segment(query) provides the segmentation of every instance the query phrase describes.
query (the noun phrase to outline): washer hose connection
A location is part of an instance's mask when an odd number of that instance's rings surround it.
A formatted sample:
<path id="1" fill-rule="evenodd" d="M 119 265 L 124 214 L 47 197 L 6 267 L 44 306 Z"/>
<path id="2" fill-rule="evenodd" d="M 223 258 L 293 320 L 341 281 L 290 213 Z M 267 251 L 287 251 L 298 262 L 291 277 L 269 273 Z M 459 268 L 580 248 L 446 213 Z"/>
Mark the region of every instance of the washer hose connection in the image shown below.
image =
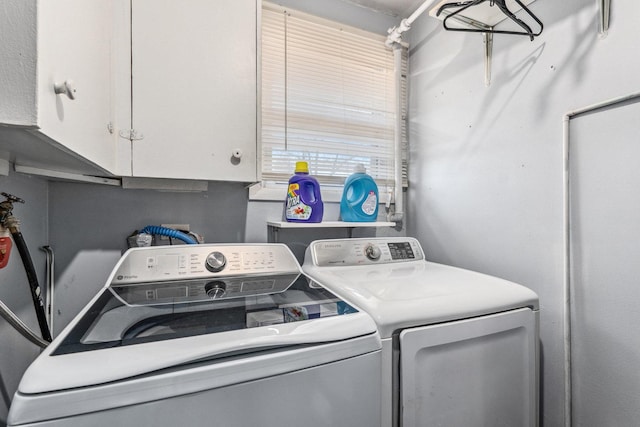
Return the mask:
<path id="1" fill-rule="evenodd" d="M 152 235 L 161 235 L 169 237 L 178 239 L 188 244 L 196 244 L 198 243 L 195 239 L 183 232 L 169 228 L 158 226 L 148 225 L 139 232 Z"/>

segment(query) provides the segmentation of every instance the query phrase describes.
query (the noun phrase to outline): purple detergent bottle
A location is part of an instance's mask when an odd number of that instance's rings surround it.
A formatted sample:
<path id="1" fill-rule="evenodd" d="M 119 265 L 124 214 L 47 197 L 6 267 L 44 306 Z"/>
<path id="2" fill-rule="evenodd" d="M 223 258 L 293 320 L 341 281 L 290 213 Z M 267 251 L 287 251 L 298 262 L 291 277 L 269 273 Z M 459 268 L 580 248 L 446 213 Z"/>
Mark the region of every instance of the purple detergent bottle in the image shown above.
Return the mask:
<path id="1" fill-rule="evenodd" d="M 309 174 L 308 164 L 305 160 L 296 162 L 295 175 L 290 178 L 288 188 L 285 205 L 285 219 L 289 222 L 297 222 L 318 223 L 322 221 L 323 213 L 323 204 L 320 191 L 320 186 L 317 180 Z"/>

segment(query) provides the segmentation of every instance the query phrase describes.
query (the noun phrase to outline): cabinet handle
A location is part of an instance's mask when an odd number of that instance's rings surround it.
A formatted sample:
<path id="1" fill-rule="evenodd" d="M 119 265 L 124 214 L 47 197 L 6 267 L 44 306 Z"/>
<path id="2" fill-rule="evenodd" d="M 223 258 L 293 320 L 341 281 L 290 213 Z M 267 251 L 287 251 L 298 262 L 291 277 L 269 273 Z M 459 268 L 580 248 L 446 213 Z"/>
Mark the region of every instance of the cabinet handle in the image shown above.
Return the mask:
<path id="1" fill-rule="evenodd" d="M 77 90 L 72 80 L 68 79 L 61 83 L 54 83 L 54 90 L 56 94 L 65 94 L 69 99 L 73 100 L 76 98 L 76 94 Z"/>
<path id="2" fill-rule="evenodd" d="M 243 154 L 241 149 L 235 149 L 232 154 L 232 157 L 237 160 L 240 160 Z"/>

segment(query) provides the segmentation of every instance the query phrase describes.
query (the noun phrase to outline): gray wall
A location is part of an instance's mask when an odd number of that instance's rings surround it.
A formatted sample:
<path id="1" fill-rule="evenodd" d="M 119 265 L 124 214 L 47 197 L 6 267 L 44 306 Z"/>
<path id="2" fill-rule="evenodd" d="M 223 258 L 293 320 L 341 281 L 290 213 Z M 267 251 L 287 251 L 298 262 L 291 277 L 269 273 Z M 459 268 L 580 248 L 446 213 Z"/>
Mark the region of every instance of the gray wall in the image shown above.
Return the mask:
<path id="1" fill-rule="evenodd" d="M 103 285 L 122 252 L 127 249 L 126 238 L 135 231 L 150 225 L 173 224 L 189 224 L 191 230 L 203 236 L 206 243 L 225 242 L 232 243 L 245 241 L 245 225 L 247 221 L 247 190 L 242 183 L 209 182 L 209 191 L 194 193 L 123 189 L 119 187 L 65 182 L 50 182 L 49 187 L 50 244 L 55 251 L 56 263 L 56 283 L 54 323 L 54 334 L 58 334 Z"/>
<path id="2" fill-rule="evenodd" d="M 27 204 L 15 204 L 13 214 L 21 221 L 21 230 L 36 268 L 40 284 L 44 286 L 45 274 L 45 254 L 39 248 L 48 244 L 48 205 L 47 182 L 43 180 L 15 174 L 0 177 L 0 191 L 15 195 L 25 200 Z M 0 318 L 0 425 L 5 425 L 9 405 L 23 372 L 39 353 L 39 348 L 31 344 L 11 328 L 4 319 Z M 31 299 L 28 282 L 22 265 L 20 256 L 14 246 L 8 265 L 0 271 L 0 299 L 34 331 L 40 332 Z"/>
<path id="3" fill-rule="evenodd" d="M 50 243 L 56 251 L 56 259 L 62 269 L 69 264 L 80 250 L 126 250 L 126 237 L 147 225 L 174 224 L 189 224 L 191 230 L 202 235 L 207 243 L 220 242 L 243 242 L 247 209 L 247 190 L 243 184 L 210 182 L 208 191 L 195 193 L 124 189 L 117 187 L 90 184 L 51 182 L 49 187 L 50 197 Z"/>
<path id="4" fill-rule="evenodd" d="M 562 115 L 568 111 L 640 89 L 640 56 L 637 49 L 637 28 L 640 4 L 633 0 L 613 1 L 611 28 L 607 38 L 598 38 L 597 2 L 589 0 L 538 1 L 530 7 L 545 23 L 543 35 L 532 42 L 524 36 L 494 35 L 493 77 L 491 87 L 484 87 L 483 42 L 480 34 L 443 31 L 438 21 L 424 14 L 411 29 L 410 80 L 410 116 L 411 156 L 408 234 L 419 238 L 431 259 L 499 276 L 532 288 L 540 295 L 543 378 L 542 419 L 545 426 L 562 426 L 564 421 L 563 348 L 563 174 Z"/>

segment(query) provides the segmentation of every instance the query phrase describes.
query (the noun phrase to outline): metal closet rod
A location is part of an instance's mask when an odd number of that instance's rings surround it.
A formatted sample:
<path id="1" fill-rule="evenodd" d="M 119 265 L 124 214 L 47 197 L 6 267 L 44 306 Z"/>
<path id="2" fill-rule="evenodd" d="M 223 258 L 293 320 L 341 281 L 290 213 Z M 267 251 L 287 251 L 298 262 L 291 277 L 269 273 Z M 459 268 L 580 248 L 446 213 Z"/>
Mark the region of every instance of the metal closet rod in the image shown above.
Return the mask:
<path id="1" fill-rule="evenodd" d="M 407 18 L 402 20 L 398 26 L 393 27 L 388 30 L 388 36 L 385 44 L 390 48 L 394 43 L 403 44 L 402 39 L 402 34 L 410 29 L 413 22 L 426 10 L 438 0 L 427 0 Z M 600 31 L 602 35 L 606 35 L 610 24 L 610 16 L 611 0 L 599 0 L 600 6 Z"/>
<path id="2" fill-rule="evenodd" d="M 401 36 L 403 32 L 407 31 L 411 28 L 411 24 L 426 10 L 433 4 L 439 0 L 427 0 L 407 18 L 403 19 L 398 26 L 393 27 L 388 30 L 388 36 L 385 43 L 389 48 L 395 43 L 399 44 L 403 44 Z"/>
<path id="3" fill-rule="evenodd" d="M 467 25 L 475 29 L 483 32 L 483 40 L 485 47 L 485 86 L 490 86 L 491 78 L 491 66 L 493 39 L 492 35 L 493 27 L 467 17 L 460 15 L 452 17 L 457 21 Z M 388 30 L 388 36 L 385 42 L 386 47 L 391 47 L 396 44 L 399 45 L 407 46 L 406 42 L 402 42 L 402 33 L 407 31 L 411 28 L 411 24 L 426 10 L 439 0 L 427 0 L 407 18 L 402 20 L 399 25 Z M 446 10 L 442 12 L 445 17 L 454 13 Z M 600 0 L 603 1 L 610 1 L 608 0 Z"/>
<path id="4" fill-rule="evenodd" d="M 403 44 L 401 35 L 410 29 L 413 22 L 425 11 L 431 6 L 439 0 L 427 0 L 407 18 L 402 20 L 398 26 L 393 27 L 388 30 L 388 36 L 385 44 L 390 48 L 394 43 Z M 485 24 L 463 16 L 456 16 L 453 18 L 460 22 L 471 26 L 477 29 L 492 31 L 494 28 Z M 449 11 L 442 11 L 445 17 L 453 13 Z M 604 4 L 609 4 L 611 0 L 599 0 Z M 608 6 L 607 8 L 607 23 L 608 21 Z"/>

